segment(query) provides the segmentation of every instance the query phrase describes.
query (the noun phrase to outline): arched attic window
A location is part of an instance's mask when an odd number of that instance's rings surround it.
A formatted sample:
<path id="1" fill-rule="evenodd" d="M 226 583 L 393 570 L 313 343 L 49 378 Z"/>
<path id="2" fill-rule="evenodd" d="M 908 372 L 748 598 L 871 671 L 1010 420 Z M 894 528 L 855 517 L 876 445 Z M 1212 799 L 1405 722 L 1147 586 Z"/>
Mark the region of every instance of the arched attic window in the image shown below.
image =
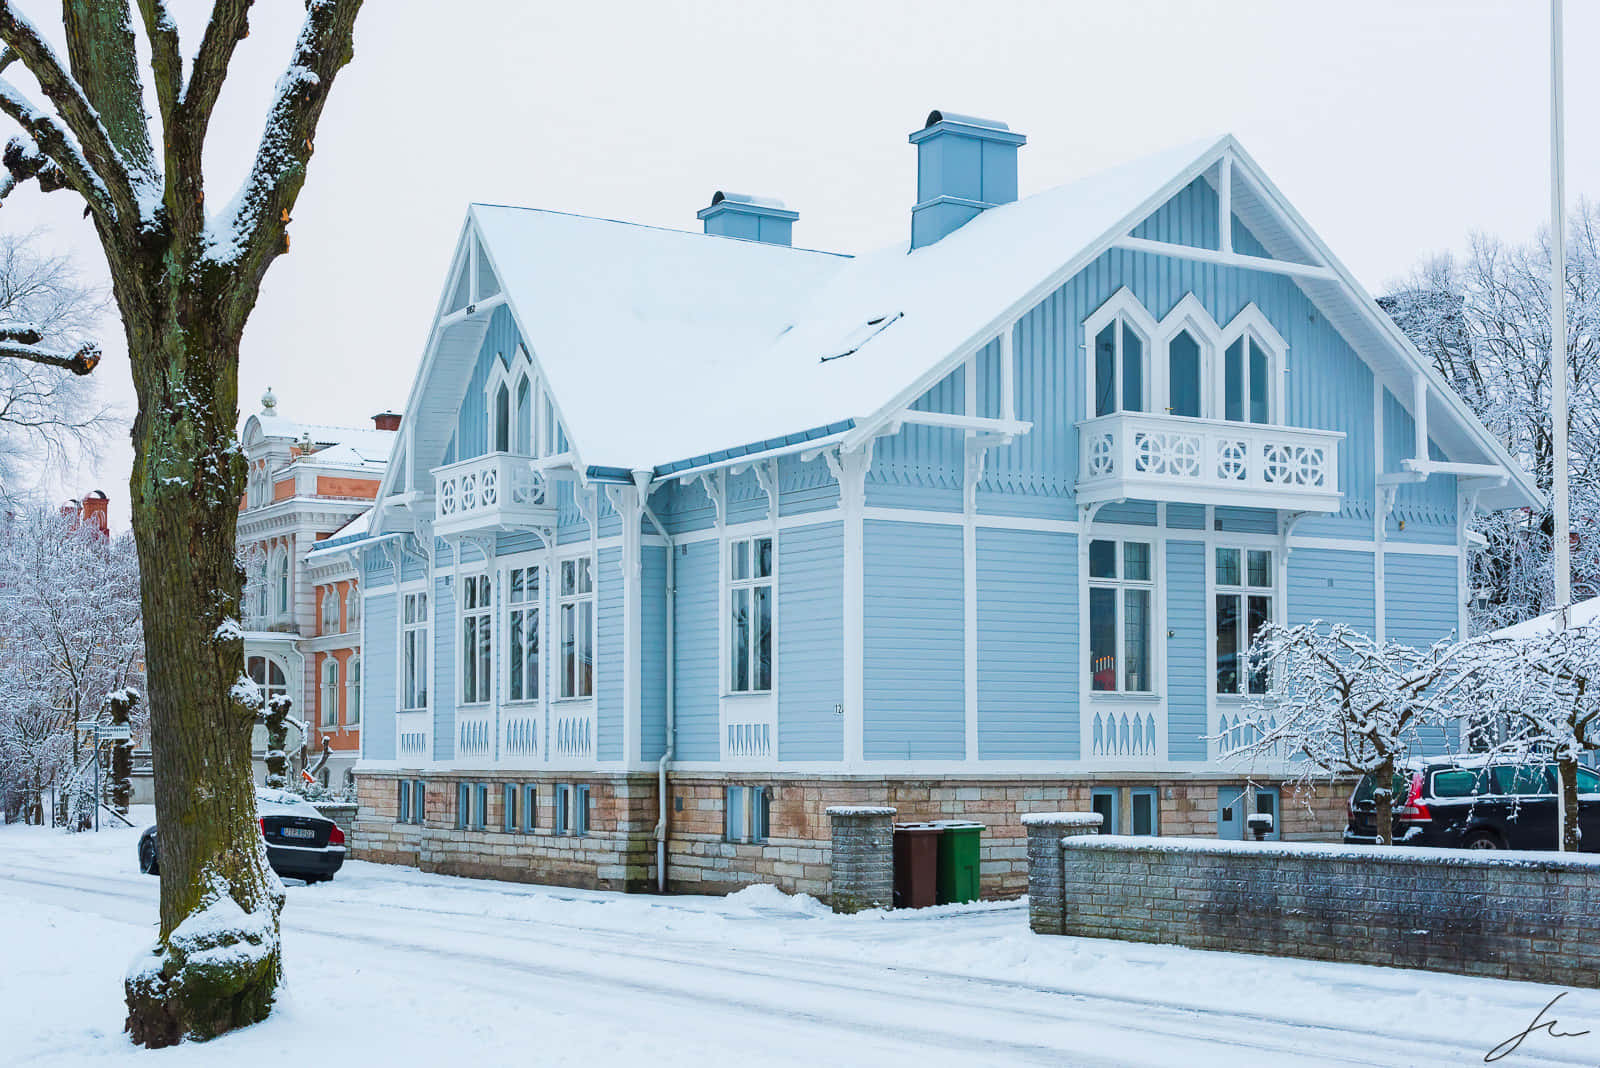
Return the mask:
<path id="1" fill-rule="evenodd" d="M 1157 324 L 1130 290 L 1124 287 L 1097 309 L 1085 323 L 1086 345 L 1090 356 L 1087 375 L 1089 416 L 1096 417 L 1126 411 L 1151 411 L 1150 356 Z"/>
<path id="2" fill-rule="evenodd" d="M 1221 418 L 1231 421 L 1267 424 L 1280 423 L 1284 417 L 1283 381 L 1286 367 L 1287 344 L 1255 304 L 1246 306 L 1222 331 L 1221 408 Z"/>
<path id="3" fill-rule="evenodd" d="M 532 384 L 526 374 L 517 376 L 514 409 L 514 450 L 520 455 L 529 456 L 534 455 Z"/>
<path id="4" fill-rule="evenodd" d="M 1220 331 L 1200 301 L 1192 293 L 1186 295 L 1163 319 L 1159 327 L 1156 368 L 1159 380 L 1154 391 L 1158 399 L 1157 410 L 1176 416 L 1195 418 L 1216 418 L 1218 409 L 1215 367 L 1220 345 Z"/>
<path id="5" fill-rule="evenodd" d="M 494 450 L 501 453 L 511 452 L 511 417 L 509 388 L 502 382 L 495 388 L 493 404 Z"/>

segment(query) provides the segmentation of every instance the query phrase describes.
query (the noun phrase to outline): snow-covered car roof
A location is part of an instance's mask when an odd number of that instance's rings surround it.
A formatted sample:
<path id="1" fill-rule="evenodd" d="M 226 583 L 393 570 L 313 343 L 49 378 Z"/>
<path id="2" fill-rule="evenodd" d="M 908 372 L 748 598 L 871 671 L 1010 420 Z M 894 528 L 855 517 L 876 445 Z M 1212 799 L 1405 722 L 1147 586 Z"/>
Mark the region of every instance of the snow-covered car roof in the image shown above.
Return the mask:
<path id="1" fill-rule="evenodd" d="M 258 814 L 285 814 L 326 819 L 319 810 L 302 797 L 288 791 L 259 787 L 255 790 Z"/>

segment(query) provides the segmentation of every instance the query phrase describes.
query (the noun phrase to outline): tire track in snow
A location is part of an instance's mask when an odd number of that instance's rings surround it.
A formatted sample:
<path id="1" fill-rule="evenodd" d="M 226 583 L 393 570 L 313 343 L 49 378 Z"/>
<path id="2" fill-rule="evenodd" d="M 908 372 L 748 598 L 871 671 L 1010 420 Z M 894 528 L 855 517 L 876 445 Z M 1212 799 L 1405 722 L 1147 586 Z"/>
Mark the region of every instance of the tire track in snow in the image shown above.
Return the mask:
<path id="1" fill-rule="evenodd" d="M 890 1002 L 924 1011 L 935 1005 L 958 1015 L 980 1010 L 990 1025 L 998 1017 L 1011 1017 L 1029 1029 L 1053 1023 L 1068 1029 L 1090 1027 L 1158 1039 L 1244 1049 L 1327 1063 L 1371 1064 L 1371 1053 L 1347 1057 L 1336 1051 L 1365 1047 L 1376 1038 L 1392 1046 L 1391 1054 L 1436 1063 L 1449 1056 L 1476 1061 L 1482 1052 L 1456 1043 L 1251 1014 L 1179 1007 L 1166 1003 L 911 967 L 863 965 L 859 960 L 795 955 L 697 943 L 674 943 L 699 954 L 649 952 L 636 946 L 645 936 L 535 920 L 495 919 L 443 909 L 387 905 L 383 909 L 407 912 L 411 923 L 439 935 L 521 943 L 539 951 L 554 950 L 705 973 L 707 978 L 738 979 L 748 985 L 777 984 L 773 997 L 716 997 L 717 1003 L 767 1019 L 778 1015 L 795 1022 L 884 1038 L 883 1021 L 841 1016 L 836 1005 L 826 1012 L 794 1010 L 794 987 L 851 995 L 849 1004 Z M 372 923 L 373 916 L 353 902 L 331 900 L 317 903 L 316 913 L 285 911 L 287 929 L 404 953 L 414 953 L 652 996 L 706 1004 L 696 976 L 675 975 L 657 983 L 595 967 L 574 968 L 439 945 L 413 936 L 358 934 L 341 925 L 324 926 L 313 921 L 345 913 L 350 920 Z M 1068 1055 L 1081 1064 L 1081 1052 L 1052 1045 L 972 1039 L 968 1033 L 941 1028 L 921 1034 L 936 1049 L 962 1048 L 1055 1064 Z M 11 878 L 15 881 L 149 904 L 150 894 L 113 892 L 103 885 Z M 548 927 L 583 933 L 582 941 L 550 937 Z M 885 977 L 912 984 L 901 990 L 884 989 Z M 58 879 L 91 878 L 30 868 Z M 1161 1017 L 1127 1018 L 1128 1007 Z M 132 887 L 141 879 L 120 877 L 108 880 Z M 942 983 L 965 989 L 936 992 L 928 988 Z M 450 923 L 418 921 L 426 915 L 450 919 Z M 752 959 L 737 963 L 715 959 L 715 955 Z M 536 924 L 541 934 L 522 934 Z M 1035 1004 L 1018 1005 L 1019 995 Z M 1548 1063 L 1588 1063 L 1557 1059 Z"/>

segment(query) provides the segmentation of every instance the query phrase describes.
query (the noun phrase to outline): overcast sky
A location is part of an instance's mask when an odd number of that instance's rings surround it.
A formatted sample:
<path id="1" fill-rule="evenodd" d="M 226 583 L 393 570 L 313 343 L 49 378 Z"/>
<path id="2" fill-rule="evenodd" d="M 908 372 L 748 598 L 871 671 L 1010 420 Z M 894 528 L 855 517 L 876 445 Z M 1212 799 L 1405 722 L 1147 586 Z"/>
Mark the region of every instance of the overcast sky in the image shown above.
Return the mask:
<path id="1" fill-rule="evenodd" d="M 1548 217 L 1548 4 L 1543 0 L 1216 0 L 1099 0 L 734 3 L 655 1 L 576 4 L 510 0 L 370 0 L 357 22 L 355 58 L 336 83 L 291 229 L 292 252 L 273 265 L 243 341 L 240 416 L 252 413 L 269 384 L 290 418 L 361 425 L 377 410 L 403 407 L 467 204 L 473 200 L 550 208 L 689 230 L 716 188 L 781 196 L 798 213 L 796 245 L 865 252 L 906 237 L 914 194 L 914 152 L 906 138 L 934 107 L 998 118 L 1029 137 L 1020 159 L 1022 196 L 1156 149 L 1231 130 L 1369 289 L 1379 291 L 1427 252 L 1460 247 L 1475 228 L 1522 240 Z M 225 204 L 249 163 L 268 97 L 304 14 L 300 2 L 257 3 L 208 143 L 208 202 Z M 1600 3 L 1567 4 L 1568 191 L 1600 196 L 1600 66 L 1586 61 L 1600 41 Z M 0 221 L 7 230 L 47 226 L 50 245 L 78 253 L 87 273 L 104 277 L 104 260 L 70 193 L 41 196 L 31 188 L 7 200 Z M 103 487 L 117 526 L 126 526 L 130 449 L 123 437 L 62 487 L 64 496 Z M 102 390 L 131 414 L 133 402 L 119 323 L 106 320 Z M 192 53 L 210 2 L 171 0 Z M 60 7 L 45 0 L 21 0 L 22 9 L 58 36 Z"/>

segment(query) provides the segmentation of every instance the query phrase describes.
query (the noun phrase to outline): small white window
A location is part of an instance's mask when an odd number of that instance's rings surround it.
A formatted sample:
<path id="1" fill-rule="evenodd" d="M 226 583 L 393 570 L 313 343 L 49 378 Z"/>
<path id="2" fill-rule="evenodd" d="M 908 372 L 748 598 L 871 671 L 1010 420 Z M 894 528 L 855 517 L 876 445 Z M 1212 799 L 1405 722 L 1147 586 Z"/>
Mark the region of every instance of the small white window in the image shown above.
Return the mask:
<path id="1" fill-rule="evenodd" d="M 252 656 L 247 659 L 246 673 L 261 691 L 263 700 L 269 700 L 273 697 L 287 695 L 286 676 L 283 669 L 277 662 L 261 656 Z"/>
<path id="2" fill-rule="evenodd" d="M 1089 654 L 1092 690 L 1101 692 L 1154 693 L 1151 613 L 1153 596 L 1151 542 L 1098 539 L 1090 542 L 1088 587 L 1090 628 Z"/>
<path id="3" fill-rule="evenodd" d="M 1259 632 L 1271 622 L 1274 579 L 1273 559 L 1271 550 L 1237 547 L 1218 547 L 1214 549 L 1215 667 L 1215 691 L 1219 696 L 1262 695 L 1268 692 L 1268 674 L 1264 667 L 1252 664 L 1251 655 Z"/>
<path id="4" fill-rule="evenodd" d="M 769 691 L 772 687 L 772 639 L 774 544 L 770 536 L 737 540 L 730 543 L 730 575 L 729 626 L 730 642 L 729 689 L 736 693 Z"/>
<path id="5" fill-rule="evenodd" d="M 361 600 L 357 586 L 353 581 L 348 587 L 344 600 L 344 621 L 342 629 L 346 632 L 359 632 L 361 624 Z"/>
<path id="6" fill-rule="evenodd" d="M 1268 424 L 1281 423 L 1281 384 L 1287 345 L 1255 304 L 1250 304 L 1236 316 L 1222 332 L 1221 415 L 1228 421 Z"/>
<path id="7" fill-rule="evenodd" d="M 540 569 L 537 565 L 524 568 L 513 568 L 508 572 L 507 599 L 508 608 L 507 633 L 507 701 L 536 701 L 540 694 L 540 608 L 541 598 Z"/>
<path id="8" fill-rule="evenodd" d="M 336 587 L 329 586 L 321 589 L 321 634 L 332 634 L 340 631 L 339 600 Z"/>
<path id="9" fill-rule="evenodd" d="M 359 725 L 361 718 L 362 686 L 362 661 L 360 655 L 352 655 L 346 665 L 346 698 L 345 721 L 347 726 Z"/>
<path id="10" fill-rule="evenodd" d="M 491 666 L 492 662 L 492 603 L 491 580 L 488 575 L 467 576 L 462 582 L 461 605 L 461 700 L 464 705 L 490 702 L 492 694 Z"/>
<path id="11" fill-rule="evenodd" d="M 565 698 L 593 696 L 594 670 L 594 608 L 592 560 L 586 556 L 562 561 L 559 597 L 560 644 L 561 650 L 560 697 Z"/>
<path id="12" fill-rule="evenodd" d="M 321 696 L 321 722 L 324 727 L 337 726 L 339 721 L 338 701 L 339 697 L 339 662 L 330 656 L 325 661 L 323 668 L 323 680 Z"/>
<path id="13" fill-rule="evenodd" d="M 430 635 L 428 595 L 425 591 L 404 595 L 402 647 L 402 710 L 426 709 L 428 705 L 428 650 Z"/>
<path id="14" fill-rule="evenodd" d="M 291 597 L 289 560 L 287 551 L 280 547 L 272 552 L 269 579 L 269 588 L 271 592 L 271 609 L 274 616 L 280 619 L 287 617 L 290 613 Z"/>
<path id="15" fill-rule="evenodd" d="M 724 837 L 726 841 L 736 843 L 758 843 L 766 841 L 769 831 L 770 803 L 770 791 L 767 787 L 744 786 L 730 786 L 725 788 L 725 820 Z"/>

